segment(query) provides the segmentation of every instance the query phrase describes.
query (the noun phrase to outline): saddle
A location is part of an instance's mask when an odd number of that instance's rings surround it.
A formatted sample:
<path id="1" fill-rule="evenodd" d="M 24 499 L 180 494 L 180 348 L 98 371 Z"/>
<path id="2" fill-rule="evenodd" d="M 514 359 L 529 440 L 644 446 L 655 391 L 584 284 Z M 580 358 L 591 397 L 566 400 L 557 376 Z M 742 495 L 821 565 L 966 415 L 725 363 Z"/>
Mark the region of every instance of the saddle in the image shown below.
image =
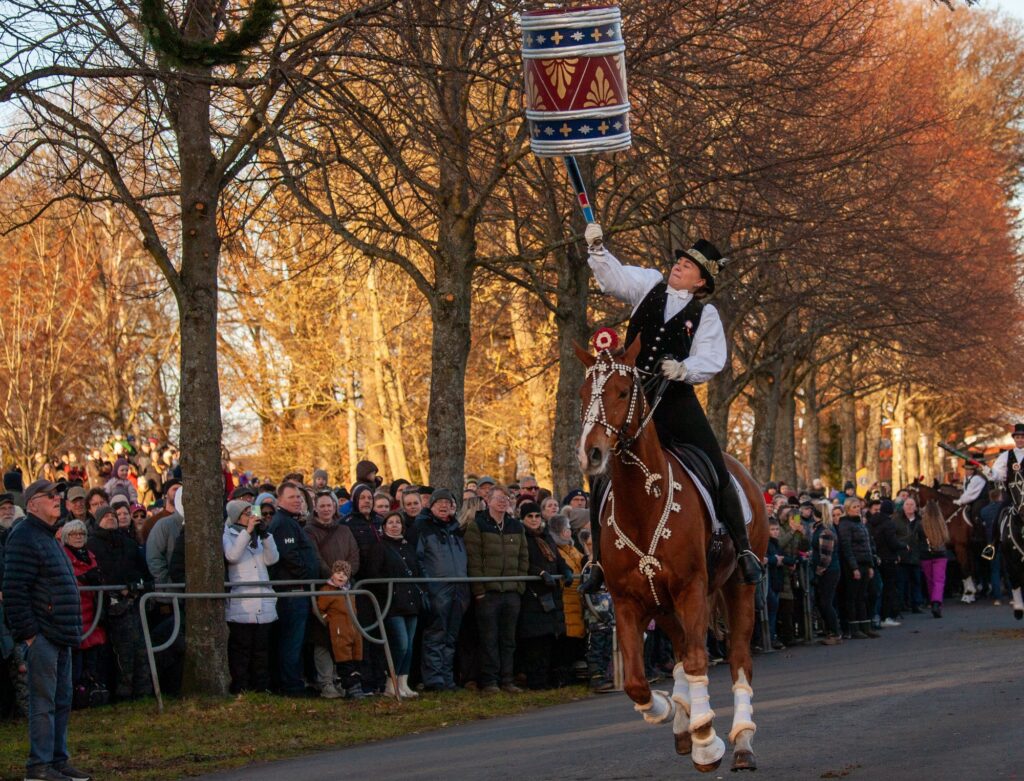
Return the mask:
<path id="1" fill-rule="evenodd" d="M 701 450 L 695 446 L 674 441 L 667 449 L 674 455 L 686 469 L 703 487 L 712 501 L 713 506 L 717 507 L 719 503 L 719 484 L 716 472 L 708 456 Z"/>

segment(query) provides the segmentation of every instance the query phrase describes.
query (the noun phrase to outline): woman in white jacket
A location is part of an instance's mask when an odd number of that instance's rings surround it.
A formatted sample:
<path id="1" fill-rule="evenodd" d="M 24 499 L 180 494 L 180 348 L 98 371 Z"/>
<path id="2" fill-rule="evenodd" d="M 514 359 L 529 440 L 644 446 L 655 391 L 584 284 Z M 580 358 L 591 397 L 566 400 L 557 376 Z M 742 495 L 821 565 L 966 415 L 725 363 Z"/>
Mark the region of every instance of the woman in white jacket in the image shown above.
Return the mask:
<path id="1" fill-rule="evenodd" d="M 230 689 L 232 693 L 269 690 L 269 640 L 271 623 L 277 620 L 275 591 L 269 586 L 268 567 L 278 561 L 279 553 L 274 540 L 261 525 L 259 516 L 247 501 L 233 500 L 227 504 L 227 520 L 222 540 L 230 583 L 262 581 L 268 582 L 268 586 L 231 586 L 231 594 L 265 594 L 262 598 L 228 599 L 227 606 L 229 668 L 231 680 Z"/>

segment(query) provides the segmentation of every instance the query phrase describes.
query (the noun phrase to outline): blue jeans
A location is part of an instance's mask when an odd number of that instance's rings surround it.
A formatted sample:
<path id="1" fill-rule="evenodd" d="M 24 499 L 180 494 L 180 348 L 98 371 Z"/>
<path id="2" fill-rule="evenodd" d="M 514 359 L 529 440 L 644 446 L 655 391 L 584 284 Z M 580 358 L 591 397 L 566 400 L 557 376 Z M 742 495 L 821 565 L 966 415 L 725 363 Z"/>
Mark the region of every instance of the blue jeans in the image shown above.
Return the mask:
<path id="1" fill-rule="evenodd" d="M 766 602 L 768 617 L 768 622 L 771 635 L 769 642 L 765 644 L 765 648 L 777 640 L 777 620 L 779 608 L 779 592 L 774 591 L 769 587 L 766 591 Z"/>
<path id="2" fill-rule="evenodd" d="M 68 724 L 72 700 L 72 650 L 70 646 L 55 645 L 41 634 L 37 634 L 31 647 L 21 646 L 26 658 L 29 695 L 29 729 L 30 751 L 27 767 L 32 768 L 47 765 L 61 766 L 68 761 L 67 740 Z"/>
<path id="3" fill-rule="evenodd" d="M 995 557 L 989 562 L 991 575 L 991 597 L 995 600 L 1002 600 L 1001 550 L 997 540 L 995 544 Z"/>
<path id="4" fill-rule="evenodd" d="M 310 609 L 309 597 L 301 598 L 294 597 L 278 599 L 276 605 L 278 619 L 276 623 L 277 633 L 277 668 L 279 688 L 283 694 L 301 694 L 304 690 L 302 651 Z"/>
<path id="5" fill-rule="evenodd" d="M 413 653 L 413 639 L 415 635 L 418 616 L 395 616 L 385 619 L 385 627 L 395 669 L 396 675 L 408 675 L 410 671 Z"/>

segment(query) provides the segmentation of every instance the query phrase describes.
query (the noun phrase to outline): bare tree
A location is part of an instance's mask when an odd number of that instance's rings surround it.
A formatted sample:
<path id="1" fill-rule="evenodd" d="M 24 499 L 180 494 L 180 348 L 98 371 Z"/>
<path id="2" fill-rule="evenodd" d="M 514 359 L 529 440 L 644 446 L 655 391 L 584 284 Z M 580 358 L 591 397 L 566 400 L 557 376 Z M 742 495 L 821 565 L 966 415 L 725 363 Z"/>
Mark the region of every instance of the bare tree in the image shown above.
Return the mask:
<path id="1" fill-rule="evenodd" d="M 271 0 L 254 0 L 253 5 L 239 7 L 208 0 L 189 0 L 183 5 L 147 0 L 140 7 L 118 0 L 58 2 L 14 0 L 0 22 L 0 36 L 6 55 L 0 71 L 0 101 L 14 119 L 3 136 L 3 177 L 22 170 L 59 186 L 57 198 L 35 204 L 41 214 L 60 199 L 113 204 L 135 223 L 141 243 L 166 280 L 177 304 L 180 331 L 180 407 L 182 464 L 186 485 L 188 588 L 194 591 L 220 591 L 223 579 L 220 545 L 224 492 L 221 469 L 221 417 L 217 362 L 218 268 L 223 237 L 236 227 L 217 220 L 223 198 L 246 200 L 253 190 L 239 186 L 267 138 L 292 110 L 298 97 L 289 89 L 298 72 L 336 68 L 353 26 L 389 3 L 331 5 L 320 12 L 306 4 L 281 9 Z M 222 604 L 199 602 L 190 607 L 186 674 L 189 691 L 226 692 L 226 646 Z"/>

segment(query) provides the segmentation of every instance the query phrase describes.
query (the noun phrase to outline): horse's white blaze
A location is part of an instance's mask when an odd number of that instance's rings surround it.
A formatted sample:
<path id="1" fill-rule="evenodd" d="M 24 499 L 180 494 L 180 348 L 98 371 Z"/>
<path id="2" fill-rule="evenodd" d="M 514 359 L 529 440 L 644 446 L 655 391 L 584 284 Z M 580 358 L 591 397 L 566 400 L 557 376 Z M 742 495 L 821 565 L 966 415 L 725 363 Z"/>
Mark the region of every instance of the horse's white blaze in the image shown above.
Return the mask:
<path id="1" fill-rule="evenodd" d="M 752 718 L 753 711 L 752 702 L 752 688 L 747 679 L 745 671 L 741 669 L 733 686 L 734 702 L 734 716 L 732 725 L 729 735 L 729 742 L 736 743 L 738 735 L 745 730 L 749 730 L 752 735 L 756 728 Z"/>
<path id="2" fill-rule="evenodd" d="M 634 709 L 641 714 L 646 722 L 652 724 L 660 724 L 670 719 L 674 715 L 675 707 L 673 702 L 664 692 L 658 691 L 651 691 L 652 699 L 647 703 L 643 705 L 638 704 L 634 705 Z"/>
<path id="3" fill-rule="evenodd" d="M 689 688 L 690 716 L 690 729 L 691 733 L 711 723 L 715 715 L 711 708 L 708 687 L 709 680 L 707 676 L 697 676 L 685 675 Z"/>
<path id="4" fill-rule="evenodd" d="M 585 451 L 585 443 L 594 425 L 594 421 L 590 417 L 590 410 L 584 419 L 583 427 L 577 450 L 577 457 L 582 472 L 587 473 L 589 467 L 588 460 Z"/>

